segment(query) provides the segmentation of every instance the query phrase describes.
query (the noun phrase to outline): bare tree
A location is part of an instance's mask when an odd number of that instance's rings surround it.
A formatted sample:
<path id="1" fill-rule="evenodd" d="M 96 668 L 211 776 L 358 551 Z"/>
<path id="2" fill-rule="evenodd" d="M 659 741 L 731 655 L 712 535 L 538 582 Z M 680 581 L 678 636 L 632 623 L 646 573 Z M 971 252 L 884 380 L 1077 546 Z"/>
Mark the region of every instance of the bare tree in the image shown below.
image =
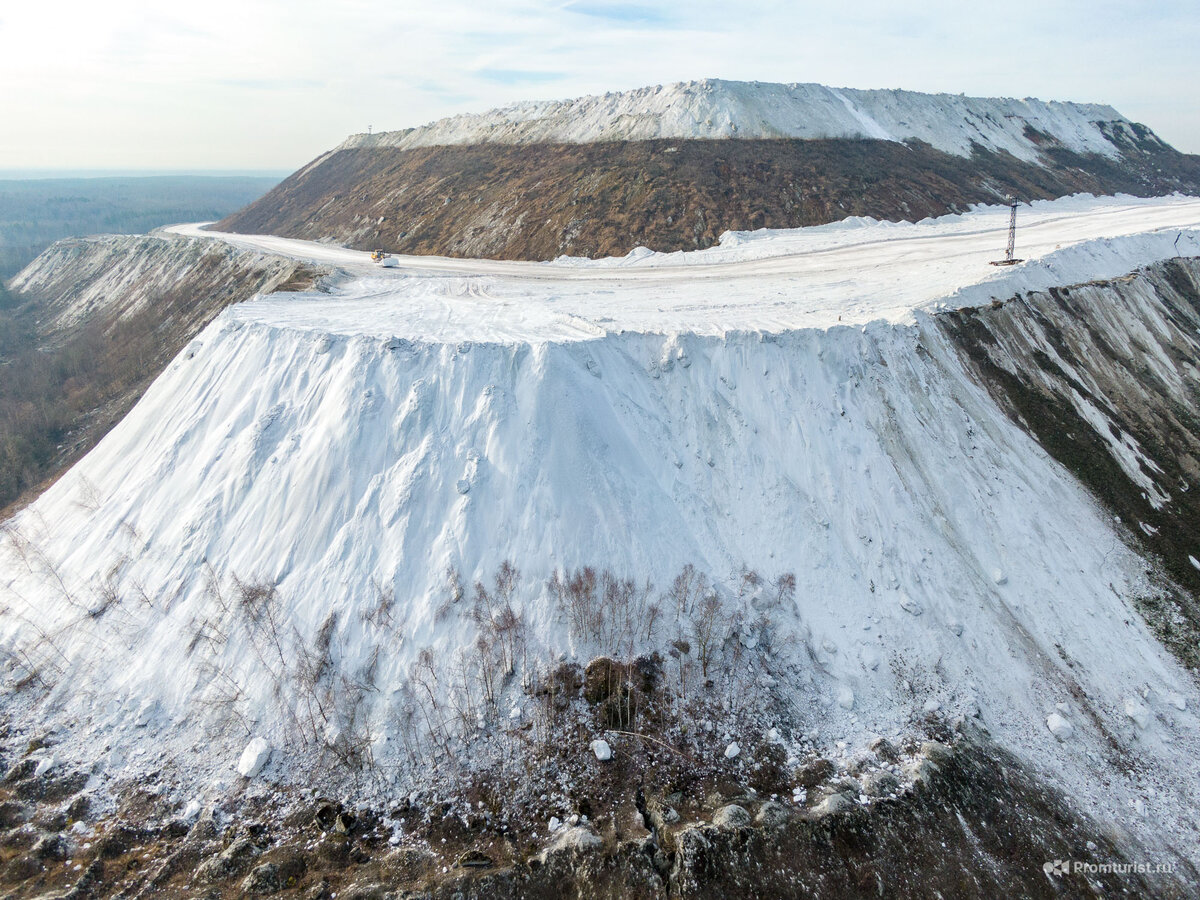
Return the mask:
<path id="1" fill-rule="evenodd" d="M 716 592 L 712 591 L 706 594 L 701 602 L 693 623 L 693 632 L 696 643 L 696 655 L 701 665 L 702 677 L 707 679 L 714 654 L 720 643 L 726 624 L 721 602 Z"/>
<path id="2" fill-rule="evenodd" d="M 371 578 L 372 604 L 361 613 L 364 620 L 378 628 L 391 628 L 396 599 L 394 587 L 389 584 L 385 586 L 376 579 Z"/>
<path id="3" fill-rule="evenodd" d="M 673 602 L 677 622 L 692 618 L 699 600 L 707 592 L 707 579 L 705 575 L 697 572 L 693 564 L 687 563 L 673 581 L 669 596 Z"/>

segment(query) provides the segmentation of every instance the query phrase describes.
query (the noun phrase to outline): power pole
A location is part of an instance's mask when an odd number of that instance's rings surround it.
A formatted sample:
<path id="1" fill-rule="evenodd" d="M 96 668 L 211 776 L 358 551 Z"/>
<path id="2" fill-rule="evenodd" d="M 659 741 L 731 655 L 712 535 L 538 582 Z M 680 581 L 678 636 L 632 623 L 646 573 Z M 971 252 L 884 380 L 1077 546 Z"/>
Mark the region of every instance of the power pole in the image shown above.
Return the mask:
<path id="1" fill-rule="evenodd" d="M 1014 199 L 1011 206 L 1011 211 L 1009 233 L 1005 260 L 1011 264 L 1014 259 L 1016 222 L 1017 204 Z"/>
<path id="2" fill-rule="evenodd" d="M 1024 261 L 1015 257 L 1015 248 L 1016 218 L 1018 202 L 1015 198 L 1010 196 L 1006 198 L 1011 210 L 1007 245 L 1005 258 L 1003 260 L 993 261 L 989 264 L 999 266 L 1011 266 Z"/>

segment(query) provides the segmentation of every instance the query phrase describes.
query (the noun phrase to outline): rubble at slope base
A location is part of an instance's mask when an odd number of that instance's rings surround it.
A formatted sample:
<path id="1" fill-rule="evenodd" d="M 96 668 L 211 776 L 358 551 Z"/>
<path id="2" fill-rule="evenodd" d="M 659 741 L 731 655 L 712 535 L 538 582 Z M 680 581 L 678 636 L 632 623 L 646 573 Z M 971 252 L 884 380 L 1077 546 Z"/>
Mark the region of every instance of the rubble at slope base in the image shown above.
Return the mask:
<path id="1" fill-rule="evenodd" d="M 899 745 L 880 738 L 863 748 L 842 748 L 827 758 L 806 738 L 802 756 L 785 760 L 778 737 L 747 745 L 751 753 L 704 766 L 653 740 L 609 731 L 615 755 L 601 762 L 570 740 L 528 753 L 523 777 L 494 780 L 482 772 L 449 794 L 437 785 L 377 804 L 346 805 L 319 792 L 239 784 L 207 804 L 181 804 L 155 782 L 123 784 L 112 801 L 96 802 L 88 776 L 39 762 L 53 756 L 54 744 L 38 742 L 4 757 L 17 758 L 0 784 L 0 885 L 10 897 L 268 896 L 318 898 L 559 897 L 746 897 L 803 893 L 810 895 L 924 897 L 932 890 L 966 899 L 1016 892 L 1025 897 L 1104 896 L 1131 889 L 1141 896 L 1183 896 L 1197 873 L 1175 859 L 1142 869 L 1129 839 L 1090 822 L 1051 784 L 1039 782 L 1014 758 L 994 746 L 976 720 L 948 723 L 931 714 Z M 1075 861 L 1080 869 L 1059 874 L 1048 871 L 1055 860 Z"/>

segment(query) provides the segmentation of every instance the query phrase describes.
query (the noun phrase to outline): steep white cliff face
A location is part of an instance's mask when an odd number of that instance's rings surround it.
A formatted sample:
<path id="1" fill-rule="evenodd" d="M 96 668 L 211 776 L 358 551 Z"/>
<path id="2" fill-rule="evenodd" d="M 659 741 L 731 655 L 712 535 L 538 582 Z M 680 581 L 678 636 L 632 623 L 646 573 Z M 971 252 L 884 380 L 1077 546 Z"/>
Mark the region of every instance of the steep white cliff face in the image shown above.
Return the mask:
<path id="1" fill-rule="evenodd" d="M 361 253 L 273 239 L 235 238 L 348 268 L 322 292 L 264 298 L 227 310 L 173 362 L 132 412 L 90 455 L 9 525 L 0 574 L 0 644 L 12 686 L 36 677 L 39 690 L 13 694 L 11 713 L 67 726 L 61 752 L 103 757 L 101 765 L 127 776 L 177 762 L 197 782 L 226 773 L 251 732 L 270 741 L 273 777 L 303 779 L 308 763 L 295 652 L 322 646 L 323 673 L 370 686 L 355 698 L 353 725 L 371 736 L 373 757 L 398 790 L 412 774 L 400 737 L 414 669 L 424 650 L 449 667 L 475 647 L 476 623 L 447 590 L 447 568 L 484 581 L 507 558 L 523 572 L 515 597 L 533 660 L 586 659 L 601 647 L 572 631 L 546 583 L 557 568 L 590 565 L 663 588 L 687 564 L 710 574 L 733 605 L 743 570 L 796 574 L 796 597 L 763 609 L 796 642 L 729 662 L 730 671 L 785 698 L 799 726 L 854 744 L 903 730 L 915 715 L 980 713 L 995 738 L 1065 785 L 1092 813 L 1123 820 L 1133 800 L 1154 796 L 1153 821 L 1129 823 L 1148 840 L 1191 842 L 1200 776 L 1200 691 L 1139 619 L 1132 600 L 1153 590 L 1108 513 L 989 398 L 924 311 L 939 298 L 962 303 L 1169 254 L 1173 232 L 1080 239 L 1074 229 L 1090 215 L 1104 236 L 1114 204 L 1046 206 L 1045 259 L 982 286 L 980 247 L 923 263 L 888 257 L 887 248 L 916 247 L 917 232 L 979 241 L 978 219 L 942 220 L 902 229 L 880 223 L 815 232 L 840 280 L 803 253 L 766 260 L 775 270 L 754 273 L 755 303 L 737 308 L 737 273 L 706 270 L 704 256 L 629 272 L 615 265 L 477 263 L 481 277 L 464 277 L 465 261 L 428 261 L 364 273 Z M 901 313 L 878 282 L 859 292 L 863 253 L 893 260 L 895 280 L 930 278 Z M 1154 229 L 1197 223 L 1195 209 L 1179 198 L 1129 207 Z M 1107 757 L 1114 735 L 1148 773 L 1128 779 Z M 801 317 L 826 286 L 838 299 L 808 326 Z M 744 235 L 721 251 L 755 258 L 755 238 Z M 1045 725 L 1050 712 L 1071 721 L 1069 744 Z M 728 636 L 752 649 L 765 626 L 754 624 Z M 578 327 L 588 293 L 607 315 Z M 523 703 L 519 677 L 504 689 L 502 708 Z M 662 649 L 662 637 L 631 640 L 631 651 Z M 1052 229 L 1073 246 L 1055 254 Z"/>
<path id="2" fill-rule="evenodd" d="M 1047 135 L 1073 151 L 1116 157 L 1120 153 L 1100 124 L 1132 137 L 1130 123 L 1110 106 L 1007 98 L 982 98 L 892 90 L 837 89 L 815 84 L 781 84 L 703 80 L 560 101 L 522 102 L 480 114 L 459 115 L 413 129 L 350 137 L 339 149 L 362 147 L 415 147 L 483 143 L 520 144 L 540 142 L 579 143 L 654 139 L 865 138 L 895 141 L 920 140 L 949 153 L 969 157 L 973 144 L 1035 162 L 1039 149 L 1030 129 Z"/>

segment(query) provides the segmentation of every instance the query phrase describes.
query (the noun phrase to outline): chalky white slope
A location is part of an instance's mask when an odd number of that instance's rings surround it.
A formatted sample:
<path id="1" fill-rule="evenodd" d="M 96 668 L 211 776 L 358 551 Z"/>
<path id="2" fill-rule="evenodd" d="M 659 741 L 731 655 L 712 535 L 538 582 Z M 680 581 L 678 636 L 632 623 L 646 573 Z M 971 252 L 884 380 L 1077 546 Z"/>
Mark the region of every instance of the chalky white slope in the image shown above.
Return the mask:
<path id="1" fill-rule="evenodd" d="M 555 567 L 591 564 L 664 585 L 688 562 L 731 585 L 742 567 L 798 577 L 793 625 L 810 631 L 820 667 L 803 653 L 778 662 L 801 715 L 828 742 L 899 732 L 914 711 L 892 664 L 918 664 L 943 674 L 920 700 L 951 714 L 977 707 L 994 736 L 1062 784 L 1093 812 L 1125 825 L 1151 843 L 1195 855 L 1194 813 L 1200 806 L 1200 696 L 1189 678 L 1141 623 L 1128 598 L 1150 589 L 1107 515 L 973 384 L 922 309 L 1125 272 L 1140 264 L 1199 249 L 1200 201 L 1175 197 L 1155 201 L 1070 199 L 1026 210 L 1025 266 L 1000 271 L 985 264 L 1003 242 L 1007 209 L 904 226 L 860 222 L 790 233 L 730 236 L 720 248 L 679 258 L 634 257 L 597 266 L 404 259 L 398 270 L 373 270 L 357 252 L 266 237 L 228 240 L 342 266 L 325 293 L 266 297 L 228 310 L 167 369 L 132 412 L 91 454 L 13 521 L 0 575 L 0 636 L 14 681 L 35 664 L 53 690 L 33 715 L 65 723 L 80 757 L 108 746 L 111 775 L 150 771 L 171 755 L 199 779 L 232 771 L 247 732 L 221 729 L 215 689 L 236 683 L 245 723 L 277 748 L 266 774 L 288 779 L 300 765 L 270 678 L 271 665 L 230 630 L 196 650 L 199 624 L 218 620 L 210 575 L 278 584 L 284 625 L 309 639 L 337 612 L 336 665 L 352 673 L 374 658 L 377 685 L 399 686 L 423 647 L 446 659 L 474 638 L 466 616 L 438 617 L 449 564 L 482 579 L 507 557 L 524 573 L 520 597 L 536 647 L 578 655 L 541 586 Z M 388 762 L 391 690 L 369 696 L 378 759 Z M 397 632 L 363 619 L 377 595 L 373 582 L 395 588 Z M 1136 776 L 1113 770 L 1098 722 L 1146 763 Z M 1076 736 L 1061 743 L 1045 725 L 1059 703 Z M 1093 720 L 1070 695 L 1073 679 L 1096 701 Z"/>
<path id="2" fill-rule="evenodd" d="M 908 91 L 839 89 L 816 84 L 781 84 L 708 79 L 560 101 L 521 102 L 480 114 L 463 114 L 407 130 L 350 136 L 338 149 L 387 146 L 402 148 L 483 143 L 522 144 L 541 142 L 572 143 L 665 139 L 860 138 L 900 141 L 916 139 L 949 153 L 969 157 L 973 144 L 1032 162 L 1038 158 L 1038 145 L 1029 135 L 1028 128 L 1047 135 L 1076 152 L 1117 156 L 1119 151 L 1109 134 L 1133 138 L 1132 124 L 1109 105 L 925 94 Z"/>

